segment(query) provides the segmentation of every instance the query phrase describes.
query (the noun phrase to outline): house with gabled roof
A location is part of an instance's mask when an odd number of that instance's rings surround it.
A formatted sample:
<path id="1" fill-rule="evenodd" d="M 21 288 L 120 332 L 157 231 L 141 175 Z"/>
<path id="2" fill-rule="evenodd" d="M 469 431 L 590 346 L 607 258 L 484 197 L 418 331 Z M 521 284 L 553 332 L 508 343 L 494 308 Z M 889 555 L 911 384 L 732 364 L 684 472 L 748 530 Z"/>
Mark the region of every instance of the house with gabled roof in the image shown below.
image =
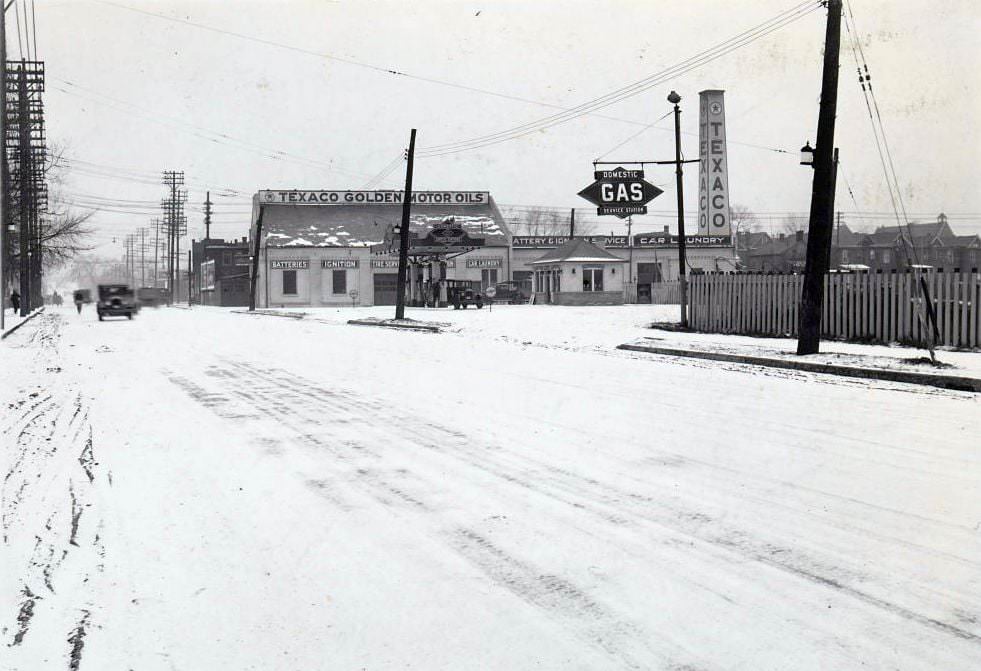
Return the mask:
<path id="1" fill-rule="evenodd" d="M 624 303 L 624 271 L 623 264 L 628 262 L 582 237 L 573 237 L 558 247 L 549 251 L 530 264 L 534 269 L 534 289 L 536 297 L 541 296 L 543 302 L 560 305 L 618 305 Z"/>

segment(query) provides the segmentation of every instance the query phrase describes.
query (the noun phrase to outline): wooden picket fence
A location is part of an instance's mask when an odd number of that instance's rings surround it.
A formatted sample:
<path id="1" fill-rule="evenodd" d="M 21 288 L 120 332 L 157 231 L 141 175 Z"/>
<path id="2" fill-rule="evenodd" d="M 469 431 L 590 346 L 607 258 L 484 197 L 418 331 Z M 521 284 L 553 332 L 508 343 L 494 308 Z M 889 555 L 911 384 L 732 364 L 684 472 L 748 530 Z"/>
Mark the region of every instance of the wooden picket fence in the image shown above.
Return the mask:
<path id="1" fill-rule="evenodd" d="M 678 281 L 667 281 L 652 284 L 652 304 L 680 304 L 680 286 Z"/>
<path id="2" fill-rule="evenodd" d="M 929 333 L 922 306 L 922 294 L 916 285 L 923 277 L 935 312 L 939 336 L 934 344 L 963 348 L 981 348 L 981 275 L 976 272 L 915 271 L 899 273 L 832 273 L 824 277 L 824 297 L 821 331 L 823 338 L 885 343 L 926 344 Z M 705 274 L 691 276 L 689 283 L 689 318 L 692 328 L 700 331 L 748 335 L 797 336 L 802 274 Z"/>

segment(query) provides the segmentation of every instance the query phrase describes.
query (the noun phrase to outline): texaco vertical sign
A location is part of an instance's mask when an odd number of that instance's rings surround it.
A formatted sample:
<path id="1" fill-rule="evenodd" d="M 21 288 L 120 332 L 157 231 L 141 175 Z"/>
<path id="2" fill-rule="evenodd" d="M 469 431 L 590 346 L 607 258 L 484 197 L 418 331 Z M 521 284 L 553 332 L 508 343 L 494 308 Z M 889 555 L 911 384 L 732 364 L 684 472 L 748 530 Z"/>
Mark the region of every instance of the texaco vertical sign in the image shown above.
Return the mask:
<path id="1" fill-rule="evenodd" d="M 703 235 L 731 235 L 724 103 L 722 90 L 705 90 L 700 93 L 700 151 L 699 174 L 699 205 L 698 234 Z"/>

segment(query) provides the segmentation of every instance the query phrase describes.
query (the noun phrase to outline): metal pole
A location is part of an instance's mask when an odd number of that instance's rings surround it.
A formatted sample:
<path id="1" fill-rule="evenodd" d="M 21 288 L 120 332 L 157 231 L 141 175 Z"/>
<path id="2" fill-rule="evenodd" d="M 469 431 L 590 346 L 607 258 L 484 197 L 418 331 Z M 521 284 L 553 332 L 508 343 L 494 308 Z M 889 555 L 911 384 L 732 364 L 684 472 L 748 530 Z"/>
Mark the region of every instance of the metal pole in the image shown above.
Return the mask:
<path id="1" fill-rule="evenodd" d="M 686 258 L 686 243 L 684 213 L 683 178 L 680 132 L 680 109 L 678 104 L 681 98 L 673 92 L 675 97 L 674 102 L 675 136 L 676 144 L 676 157 L 675 161 L 676 169 L 677 210 L 678 224 L 679 283 L 680 305 L 680 320 L 682 328 L 688 328 Z M 669 101 L 673 99 L 669 96 Z"/>
<path id="2" fill-rule="evenodd" d="M 188 307 L 192 306 L 191 305 L 192 273 L 191 270 L 192 254 L 191 249 L 188 249 L 187 253 L 188 257 L 187 268 L 188 266 Z"/>
<path id="3" fill-rule="evenodd" d="M 816 354 L 819 350 L 824 278 L 828 270 L 828 251 L 832 237 L 834 202 L 834 167 L 833 151 L 839 66 L 840 32 L 842 0 L 829 0 L 821 96 L 817 134 L 813 162 L 814 173 L 808 232 L 807 251 L 800 308 L 797 355 Z"/>
<path id="4" fill-rule="evenodd" d="M 405 303 L 405 287 L 408 262 L 410 215 L 412 191 L 412 182 L 416 129 L 412 128 L 410 135 L 410 142 L 407 154 L 407 163 L 405 187 L 400 232 L 400 245 L 397 286 L 396 320 L 404 319 Z"/>

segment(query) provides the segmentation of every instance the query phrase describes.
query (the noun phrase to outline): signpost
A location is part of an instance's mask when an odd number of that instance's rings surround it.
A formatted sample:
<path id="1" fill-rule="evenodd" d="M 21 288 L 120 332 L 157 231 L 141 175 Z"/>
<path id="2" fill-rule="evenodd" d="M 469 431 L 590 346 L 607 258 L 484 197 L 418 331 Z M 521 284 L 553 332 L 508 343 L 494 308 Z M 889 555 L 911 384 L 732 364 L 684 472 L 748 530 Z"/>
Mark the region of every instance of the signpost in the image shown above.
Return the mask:
<path id="1" fill-rule="evenodd" d="M 496 297 L 496 287 L 492 286 L 489 286 L 485 289 L 484 294 L 488 299 L 489 310 L 492 311 L 495 295 Z"/>
<path id="2" fill-rule="evenodd" d="M 628 170 L 622 167 L 618 167 L 612 170 L 599 170 L 594 172 L 594 182 L 581 191 L 578 195 L 598 206 L 597 215 L 613 215 L 623 219 L 634 214 L 647 214 L 646 204 L 661 194 L 662 190 L 645 180 L 643 170 Z"/>

